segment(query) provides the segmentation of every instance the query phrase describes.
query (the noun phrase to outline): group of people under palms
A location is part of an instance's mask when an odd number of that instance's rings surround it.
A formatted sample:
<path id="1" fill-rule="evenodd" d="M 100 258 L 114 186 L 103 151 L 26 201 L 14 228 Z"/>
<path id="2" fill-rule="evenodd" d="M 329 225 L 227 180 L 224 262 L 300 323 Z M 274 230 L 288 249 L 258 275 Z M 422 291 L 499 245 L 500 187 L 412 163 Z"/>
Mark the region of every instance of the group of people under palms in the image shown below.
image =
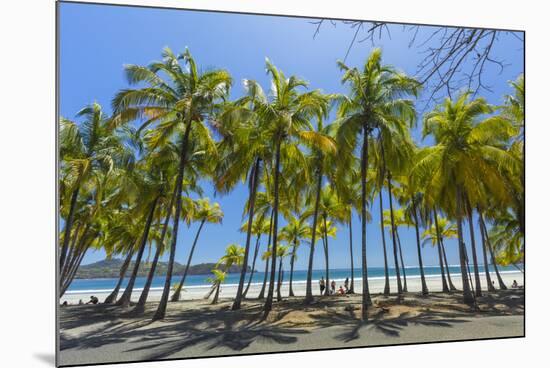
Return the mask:
<path id="1" fill-rule="evenodd" d="M 333 295 L 342 296 L 351 293 L 349 286 L 349 278 L 345 278 L 344 284 L 339 286 L 337 290 L 336 286 L 336 282 L 334 279 L 330 281 L 330 284 L 328 285 L 328 279 L 326 282 L 323 275 L 319 281 L 320 293 L 321 296 L 326 295 Z M 328 286 L 327 293 L 325 293 Z"/>

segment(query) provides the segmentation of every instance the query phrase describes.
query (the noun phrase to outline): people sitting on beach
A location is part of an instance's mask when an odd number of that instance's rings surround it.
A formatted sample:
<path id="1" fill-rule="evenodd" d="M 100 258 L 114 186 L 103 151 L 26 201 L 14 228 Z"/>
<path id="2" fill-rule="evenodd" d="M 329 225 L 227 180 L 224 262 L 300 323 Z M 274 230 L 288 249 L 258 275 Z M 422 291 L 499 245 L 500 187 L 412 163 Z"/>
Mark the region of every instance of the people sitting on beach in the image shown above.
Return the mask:
<path id="1" fill-rule="evenodd" d="M 320 295 L 323 295 L 325 288 L 325 281 L 323 277 L 322 277 L 319 282 L 320 290 Z"/>
<path id="2" fill-rule="evenodd" d="M 68 302 L 66 301 L 64 301 L 61 306 L 64 307 L 68 306 Z"/>
<path id="3" fill-rule="evenodd" d="M 519 287 L 517 281 L 515 280 L 514 279 L 511 287 L 514 288 L 514 289 Z"/>
<path id="4" fill-rule="evenodd" d="M 82 300 L 83 299 L 79 299 L 78 305 L 83 305 L 84 304 Z"/>
<path id="5" fill-rule="evenodd" d="M 346 292 L 342 286 L 341 284 L 338 290 L 338 295 L 345 295 L 346 293 Z"/>
<path id="6" fill-rule="evenodd" d="M 331 291 L 330 289 L 330 294 L 334 294 L 336 290 L 336 284 L 334 280 L 332 280 L 330 285 Z"/>
<path id="7" fill-rule="evenodd" d="M 98 303 L 99 301 L 97 297 L 93 296 L 91 296 L 89 301 L 85 304 L 94 304 L 94 305 Z"/>
<path id="8" fill-rule="evenodd" d="M 344 284 L 345 292 L 346 294 L 349 290 L 349 278 L 346 277 Z"/>

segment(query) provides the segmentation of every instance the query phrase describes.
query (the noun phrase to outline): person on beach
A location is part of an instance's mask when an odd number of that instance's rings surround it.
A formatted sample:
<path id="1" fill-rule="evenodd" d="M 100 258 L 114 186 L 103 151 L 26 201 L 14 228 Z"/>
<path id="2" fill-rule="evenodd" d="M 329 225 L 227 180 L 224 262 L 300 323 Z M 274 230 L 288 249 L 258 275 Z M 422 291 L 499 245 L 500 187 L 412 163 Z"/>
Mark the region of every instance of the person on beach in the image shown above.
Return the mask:
<path id="1" fill-rule="evenodd" d="M 342 295 L 342 296 L 346 294 L 346 292 L 342 286 L 341 284 L 338 290 L 338 295 Z"/>
<path id="2" fill-rule="evenodd" d="M 330 285 L 331 291 L 330 289 L 330 294 L 334 294 L 336 290 L 336 284 L 334 280 L 332 280 Z"/>
<path id="3" fill-rule="evenodd" d="M 79 299 L 78 305 L 83 305 L 84 304 L 82 300 L 83 299 Z"/>
<path id="4" fill-rule="evenodd" d="M 325 281 L 323 277 L 322 277 L 319 282 L 320 288 L 320 295 L 323 295 L 323 293 L 325 289 Z"/>
<path id="5" fill-rule="evenodd" d="M 64 301 L 61 306 L 64 307 L 66 307 L 68 304 L 68 302 L 66 301 Z"/>
<path id="6" fill-rule="evenodd" d="M 511 287 L 515 289 L 516 288 L 518 288 L 518 284 L 516 280 L 513 280 L 512 286 Z"/>
<path id="7" fill-rule="evenodd" d="M 93 296 L 91 296 L 89 301 L 85 304 L 94 304 L 94 305 L 98 303 L 99 301 L 97 297 Z"/>
<path id="8" fill-rule="evenodd" d="M 346 277 L 344 284 L 345 293 L 347 293 L 349 290 L 349 279 L 350 278 Z"/>

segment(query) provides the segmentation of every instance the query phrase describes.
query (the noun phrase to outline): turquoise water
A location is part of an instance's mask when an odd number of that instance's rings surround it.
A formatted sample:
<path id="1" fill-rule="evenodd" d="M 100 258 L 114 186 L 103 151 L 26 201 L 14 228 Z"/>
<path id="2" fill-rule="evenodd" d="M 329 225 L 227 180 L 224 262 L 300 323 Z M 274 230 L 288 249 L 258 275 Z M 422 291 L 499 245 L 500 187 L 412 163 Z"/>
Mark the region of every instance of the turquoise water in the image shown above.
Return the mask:
<path id="1" fill-rule="evenodd" d="M 70 286 L 67 293 L 99 292 L 110 291 L 114 288 L 118 280 L 117 278 L 105 278 L 103 279 L 75 279 Z M 207 279 L 210 275 L 188 275 L 186 279 L 186 288 L 199 287 L 210 285 Z M 330 278 L 339 281 L 351 276 L 350 269 L 332 269 L 329 273 Z M 370 267 L 368 270 L 368 279 L 384 278 L 384 267 Z M 424 271 L 427 277 L 440 277 L 440 267 L 433 266 L 424 267 Z M 307 277 L 307 270 L 294 270 L 293 282 L 305 282 Z M 165 276 L 155 276 L 152 285 L 152 289 L 160 289 L 164 286 Z M 241 274 L 236 273 L 227 275 L 225 285 L 238 284 L 240 275 Z M 420 271 L 418 267 L 406 267 L 406 271 L 407 277 L 420 277 Z M 262 283 L 264 278 L 264 272 L 255 272 L 251 283 Z M 135 290 L 142 289 L 146 281 L 146 277 L 137 277 L 135 284 Z M 317 280 L 325 276 L 325 270 L 313 270 L 313 279 Z M 503 267 L 499 266 L 499 271 L 506 272 L 513 272 L 518 271 L 513 266 Z M 460 274 L 460 268 L 458 265 L 449 266 L 451 274 Z M 354 278 L 360 278 L 361 274 L 361 269 L 354 269 Z M 172 283 L 176 283 L 180 281 L 181 276 L 175 276 Z M 395 276 L 395 271 L 392 267 L 389 271 L 390 276 Z M 288 270 L 284 275 L 284 281 L 288 281 L 289 275 Z M 484 272 L 484 267 L 480 265 L 480 272 Z M 123 283 L 122 288 L 126 286 L 127 278 Z M 492 273 L 493 269 L 491 265 L 489 268 Z M 250 276 L 247 274 L 246 282 Z M 473 267 L 469 266 L 472 273 Z"/>

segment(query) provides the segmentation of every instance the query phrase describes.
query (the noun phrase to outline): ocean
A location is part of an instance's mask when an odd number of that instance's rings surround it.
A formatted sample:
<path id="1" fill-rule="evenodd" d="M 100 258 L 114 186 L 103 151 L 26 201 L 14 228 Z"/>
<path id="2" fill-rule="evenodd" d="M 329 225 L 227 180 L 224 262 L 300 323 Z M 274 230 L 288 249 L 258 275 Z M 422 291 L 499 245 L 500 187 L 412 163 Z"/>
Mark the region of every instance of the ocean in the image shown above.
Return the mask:
<path id="1" fill-rule="evenodd" d="M 74 294 L 110 292 L 116 285 L 118 278 L 101 278 L 99 279 L 75 279 L 70 286 L 66 293 Z M 207 287 L 211 283 L 207 280 L 210 275 L 187 275 L 184 289 L 199 288 Z M 331 269 L 329 272 L 330 279 L 342 283 L 347 278 L 351 276 L 350 269 Z M 384 267 L 370 267 L 368 270 L 368 279 L 384 279 Z M 294 270 L 293 283 L 305 283 L 307 276 L 307 270 Z M 424 270 L 426 277 L 440 277 L 440 271 L 439 266 L 426 266 Z M 152 283 L 151 290 L 160 290 L 164 287 L 165 276 L 155 276 Z M 240 274 L 236 273 L 232 273 L 227 275 L 224 285 L 229 286 L 238 285 Z M 420 278 L 420 269 L 417 267 L 405 267 L 407 278 Z M 253 284 L 263 284 L 264 272 L 255 272 L 252 281 Z M 142 289 L 146 281 L 146 277 L 137 277 L 134 288 L 135 291 Z M 315 284 L 321 277 L 325 277 L 325 270 L 317 269 L 313 271 L 313 279 Z M 516 268 L 512 266 L 503 267 L 499 265 L 498 270 L 503 273 L 517 272 Z M 453 265 L 449 267 L 451 275 L 461 274 L 459 265 Z M 361 269 L 354 269 L 354 279 L 361 278 Z M 480 276 L 484 281 L 484 266 L 479 266 Z M 285 269 L 284 278 L 284 282 L 288 282 L 289 276 L 289 271 Z M 174 276 L 171 283 L 174 284 L 180 281 L 181 276 Z M 395 276 L 395 269 L 389 268 L 389 276 Z M 128 279 L 124 279 L 121 289 L 125 288 Z M 470 269 L 473 278 L 473 266 L 470 265 Z M 489 269 L 492 273 L 494 268 L 490 265 Z M 248 282 L 249 273 L 245 280 Z"/>

